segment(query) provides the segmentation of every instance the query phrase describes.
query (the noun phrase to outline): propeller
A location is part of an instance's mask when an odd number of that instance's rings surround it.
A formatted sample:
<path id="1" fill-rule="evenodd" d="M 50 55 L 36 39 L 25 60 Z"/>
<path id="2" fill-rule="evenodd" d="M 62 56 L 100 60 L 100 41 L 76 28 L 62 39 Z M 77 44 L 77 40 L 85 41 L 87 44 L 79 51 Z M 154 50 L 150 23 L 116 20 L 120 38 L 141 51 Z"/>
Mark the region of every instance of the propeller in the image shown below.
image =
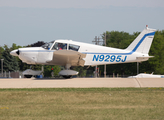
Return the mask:
<path id="1" fill-rule="evenodd" d="M 18 50 L 16 52 L 18 56 L 20 53 L 20 51 Z"/>
<path id="2" fill-rule="evenodd" d="M 17 49 L 10 52 L 10 54 L 14 56 L 19 56 L 20 54 L 20 53 L 19 49 Z"/>

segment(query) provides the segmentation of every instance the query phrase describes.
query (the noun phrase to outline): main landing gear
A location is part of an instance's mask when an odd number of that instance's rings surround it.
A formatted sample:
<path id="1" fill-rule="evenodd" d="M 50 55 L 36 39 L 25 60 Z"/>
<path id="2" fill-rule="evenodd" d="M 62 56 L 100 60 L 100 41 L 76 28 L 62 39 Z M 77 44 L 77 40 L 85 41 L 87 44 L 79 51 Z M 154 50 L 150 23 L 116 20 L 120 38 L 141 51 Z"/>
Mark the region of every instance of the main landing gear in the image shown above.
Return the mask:
<path id="1" fill-rule="evenodd" d="M 71 78 L 73 75 L 77 75 L 79 73 L 77 71 L 71 70 L 70 69 L 71 66 L 68 64 L 65 66 L 66 70 L 63 70 L 59 72 L 59 76 L 60 74 L 63 78 L 67 79 Z"/>
<path id="2" fill-rule="evenodd" d="M 73 75 L 77 75 L 79 73 L 77 71 L 71 70 L 63 70 L 59 72 L 59 76 L 60 75 L 64 78 L 68 79 L 72 77 Z"/>

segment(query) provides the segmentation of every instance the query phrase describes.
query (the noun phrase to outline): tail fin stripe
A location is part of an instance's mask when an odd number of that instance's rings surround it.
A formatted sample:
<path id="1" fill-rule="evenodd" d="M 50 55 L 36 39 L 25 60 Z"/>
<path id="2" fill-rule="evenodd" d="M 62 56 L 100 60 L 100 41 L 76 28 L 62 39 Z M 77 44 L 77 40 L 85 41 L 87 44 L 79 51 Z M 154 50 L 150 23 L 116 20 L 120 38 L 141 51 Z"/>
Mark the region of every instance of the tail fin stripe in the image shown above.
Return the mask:
<path id="1" fill-rule="evenodd" d="M 140 40 L 136 46 L 132 51 L 132 53 L 136 51 L 137 49 L 147 36 L 151 36 L 155 35 L 155 32 L 151 32 L 153 33 L 148 33 L 143 36 L 141 40 Z"/>

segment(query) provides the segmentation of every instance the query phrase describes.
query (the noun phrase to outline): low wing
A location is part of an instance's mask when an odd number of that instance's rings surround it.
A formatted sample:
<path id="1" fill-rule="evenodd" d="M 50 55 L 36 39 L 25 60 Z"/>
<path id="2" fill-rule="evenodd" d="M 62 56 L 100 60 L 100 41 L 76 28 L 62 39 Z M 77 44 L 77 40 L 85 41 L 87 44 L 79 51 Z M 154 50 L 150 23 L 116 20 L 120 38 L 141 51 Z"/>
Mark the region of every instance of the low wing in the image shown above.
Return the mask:
<path id="1" fill-rule="evenodd" d="M 66 66 L 64 65 L 68 64 L 72 66 L 84 66 L 85 61 L 82 59 L 86 57 L 86 54 L 83 54 L 79 52 L 70 50 L 57 50 L 59 51 L 54 51 L 53 56 L 53 57 L 52 61 L 47 61 L 48 64 L 55 65 L 59 65 Z"/>

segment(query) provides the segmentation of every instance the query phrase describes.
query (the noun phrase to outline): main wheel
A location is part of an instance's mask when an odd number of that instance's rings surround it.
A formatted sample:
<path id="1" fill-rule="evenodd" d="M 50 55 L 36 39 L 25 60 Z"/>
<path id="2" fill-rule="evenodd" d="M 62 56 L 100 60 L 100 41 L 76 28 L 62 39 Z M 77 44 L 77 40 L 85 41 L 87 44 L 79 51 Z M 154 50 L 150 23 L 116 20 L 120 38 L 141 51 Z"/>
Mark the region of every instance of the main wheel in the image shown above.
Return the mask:
<path id="1" fill-rule="evenodd" d="M 31 75 L 24 75 L 25 78 L 31 78 L 33 76 Z"/>
<path id="2" fill-rule="evenodd" d="M 63 78 L 68 79 L 72 77 L 72 75 L 67 75 L 69 76 L 62 76 Z"/>

